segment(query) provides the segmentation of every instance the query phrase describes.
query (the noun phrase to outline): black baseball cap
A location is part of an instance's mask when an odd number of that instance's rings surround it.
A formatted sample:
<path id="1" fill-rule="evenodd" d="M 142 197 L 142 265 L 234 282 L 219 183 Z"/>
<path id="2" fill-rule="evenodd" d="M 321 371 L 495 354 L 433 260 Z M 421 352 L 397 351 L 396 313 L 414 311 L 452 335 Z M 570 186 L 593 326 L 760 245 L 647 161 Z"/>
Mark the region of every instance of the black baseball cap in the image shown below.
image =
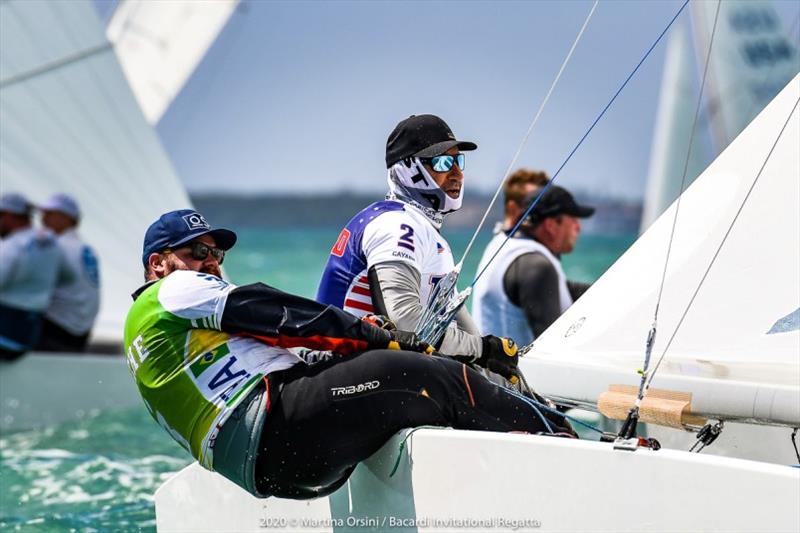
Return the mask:
<path id="1" fill-rule="evenodd" d="M 427 158 L 440 155 L 455 146 L 464 151 L 471 151 L 477 149 L 477 145 L 473 142 L 457 140 L 450 128 L 442 119 L 434 115 L 427 114 L 423 115 L 413 115 L 402 121 L 396 126 L 387 139 L 386 152 L 386 162 L 387 168 L 406 158 L 415 157 Z"/>
<path id="2" fill-rule="evenodd" d="M 564 214 L 580 218 L 586 218 L 592 216 L 595 211 L 594 207 L 580 205 L 575 200 L 571 193 L 562 187 L 555 185 L 551 185 L 539 201 L 530 214 L 528 218 L 530 222 L 535 224 L 546 218 Z M 540 189 L 533 193 L 527 203 L 528 205 L 535 200 L 540 191 Z"/>
<path id="3" fill-rule="evenodd" d="M 237 240 L 236 234 L 231 230 L 219 228 L 214 230 L 201 214 L 191 209 L 184 209 L 165 213 L 149 226 L 144 237 L 142 261 L 147 266 L 148 257 L 153 253 L 158 253 L 164 250 L 178 247 L 206 234 L 211 235 L 216 242 L 216 246 L 226 251 L 233 247 Z"/>

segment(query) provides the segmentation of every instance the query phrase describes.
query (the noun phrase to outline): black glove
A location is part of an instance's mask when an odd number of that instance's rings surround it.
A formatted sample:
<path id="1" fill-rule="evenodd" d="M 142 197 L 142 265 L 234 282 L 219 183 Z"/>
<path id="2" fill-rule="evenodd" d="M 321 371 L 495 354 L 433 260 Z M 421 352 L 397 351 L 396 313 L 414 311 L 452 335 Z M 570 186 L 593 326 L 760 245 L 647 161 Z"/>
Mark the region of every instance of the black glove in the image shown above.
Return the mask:
<path id="1" fill-rule="evenodd" d="M 389 331 L 392 337 L 386 348 L 393 350 L 404 350 L 422 353 L 431 354 L 434 350 L 432 346 L 418 339 L 416 333 L 398 330 Z"/>
<path id="2" fill-rule="evenodd" d="M 417 338 L 415 333 L 406 331 L 382 329 L 366 321 L 360 323 L 362 334 L 362 338 L 368 342 L 368 349 L 379 349 L 404 350 L 430 354 L 434 351 L 430 345 L 421 341 Z"/>
<path id="3" fill-rule="evenodd" d="M 504 377 L 515 384 L 519 379 L 517 375 L 518 360 L 517 347 L 512 339 L 498 337 L 490 335 L 482 337 L 482 355 L 475 362 L 480 366 L 488 369 Z"/>

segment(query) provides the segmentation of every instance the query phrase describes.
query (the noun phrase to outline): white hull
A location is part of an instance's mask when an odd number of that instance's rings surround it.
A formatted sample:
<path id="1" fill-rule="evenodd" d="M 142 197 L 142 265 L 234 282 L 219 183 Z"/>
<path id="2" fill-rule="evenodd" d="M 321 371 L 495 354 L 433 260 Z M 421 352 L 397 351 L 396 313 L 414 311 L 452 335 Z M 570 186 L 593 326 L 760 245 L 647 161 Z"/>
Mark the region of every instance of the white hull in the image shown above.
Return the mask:
<path id="1" fill-rule="evenodd" d="M 614 450 L 612 444 L 515 434 L 427 429 L 414 432 L 403 451 L 398 450 L 405 431 L 395 436 L 378 452 L 358 467 L 347 485 L 329 497 L 308 501 L 254 498 L 218 475 L 193 464 L 166 482 L 155 495 L 157 527 L 159 531 L 348 531 L 534 531 L 770 531 L 798 531 L 800 527 L 800 469 L 664 449 L 657 451 L 642 449 L 633 452 Z M 389 476 L 400 454 L 398 472 Z"/>
<path id="2" fill-rule="evenodd" d="M 129 372 L 124 357 L 57 353 L 30 353 L 17 360 L 9 362 L 0 362 L 0 429 L 3 433 L 45 426 L 90 415 L 105 409 L 141 405 L 141 400 Z"/>

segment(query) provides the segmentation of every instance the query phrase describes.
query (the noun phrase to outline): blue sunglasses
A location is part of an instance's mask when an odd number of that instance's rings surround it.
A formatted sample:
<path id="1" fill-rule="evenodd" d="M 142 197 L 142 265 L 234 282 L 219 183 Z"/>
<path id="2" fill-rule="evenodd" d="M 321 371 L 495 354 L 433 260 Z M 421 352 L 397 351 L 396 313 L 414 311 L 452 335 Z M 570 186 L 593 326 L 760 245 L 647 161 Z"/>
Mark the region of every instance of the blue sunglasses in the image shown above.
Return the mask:
<path id="1" fill-rule="evenodd" d="M 452 155 L 446 154 L 428 158 L 422 158 L 421 161 L 429 164 L 434 171 L 439 172 L 447 172 L 451 170 L 454 164 L 457 164 L 460 170 L 464 170 L 465 166 L 465 154 L 459 153 L 460 154 Z"/>

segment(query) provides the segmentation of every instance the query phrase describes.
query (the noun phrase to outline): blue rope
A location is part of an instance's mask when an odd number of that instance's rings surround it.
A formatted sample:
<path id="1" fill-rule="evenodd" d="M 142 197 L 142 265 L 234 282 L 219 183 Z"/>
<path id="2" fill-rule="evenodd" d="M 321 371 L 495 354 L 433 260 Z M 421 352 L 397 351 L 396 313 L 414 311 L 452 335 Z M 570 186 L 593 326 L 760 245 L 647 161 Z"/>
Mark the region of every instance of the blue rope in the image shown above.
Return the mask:
<path id="1" fill-rule="evenodd" d="M 574 154 L 591 132 L 635 74 L 675 21 L 690 1 L 686 0 L 664 29 L 647 51 L 610 100 L 563 162 L 551 179 L 539 193 L 535 199 L 519 219 L 511 231 L 507 234 L 506 238 L 472 282 L 470 287 L 474 287 L 475 284 L 508 241 L 517 231 L 523 222 L 528 216 L 539 202 L 542 197 L 554 182 L 562 170 L 570 160 Z"/>
<path id="2" fill-rule="evenodd" d="M 574 417 L 565 414 L 556 409 L 554 409 L 545 404 L 543 404 L 532 398 L 521 395 L 518 391 L 511 389 L 505 389 L 518 397 L 521 397 L 529 403 L 535 404 L 534 406 L 537 410 L 537 414 L 541 415 L 538 409 L 542 409 L 550 413 L 564 418 L 574 423 L 601 434 L 605 432 L 593 426 Z M 553 433 L 552 429 L 550 433 Z"/>
<path id="3" fill-rule="evenodd" d="M 542 405 L 541 404 L 511 388 L 507 388 L 500 385 L 496 385 L 501 387 L 506 391 L 512 395 L 522 400 L 532 407 L 535 412 L 540 419 L 544 424 L 549 433 L 555 433 L 555 432 L 549 422 L 544 416 L 538 407 Z"/>

